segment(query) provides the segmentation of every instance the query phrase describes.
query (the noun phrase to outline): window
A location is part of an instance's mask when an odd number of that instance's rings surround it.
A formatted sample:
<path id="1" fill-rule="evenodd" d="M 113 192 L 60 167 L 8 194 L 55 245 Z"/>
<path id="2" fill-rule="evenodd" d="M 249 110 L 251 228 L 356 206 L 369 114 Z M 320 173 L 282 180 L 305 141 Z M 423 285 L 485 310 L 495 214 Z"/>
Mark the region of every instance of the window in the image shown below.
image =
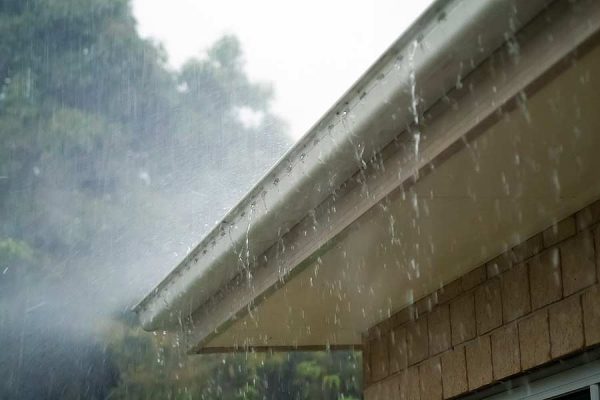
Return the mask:
<path id="1" fill-rule="evenodd" d="M 569 369 L 565 371 L 529 383 L 526 376 L 510 383 L 516 383 L 517 387 L 486 398 L 489 400 L 558 400 L 600 400 L 599 389 L 600 385 L 600 361 L 595 361 L 590 363 Z"/>

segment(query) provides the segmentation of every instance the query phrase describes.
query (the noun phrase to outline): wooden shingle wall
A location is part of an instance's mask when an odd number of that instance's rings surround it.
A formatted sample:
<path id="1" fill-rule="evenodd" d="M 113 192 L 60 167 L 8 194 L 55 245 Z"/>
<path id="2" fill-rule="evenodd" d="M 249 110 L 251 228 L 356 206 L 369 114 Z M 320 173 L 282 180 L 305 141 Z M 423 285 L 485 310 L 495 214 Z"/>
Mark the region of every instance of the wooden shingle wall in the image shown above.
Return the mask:
<path id="1" fill-rule="evenodd" d="M 600 342 L 600 200 L 518 245 L 373 327 L 363 338 L 363 356 L 365 388 L 365 399 L 441 400 L 460 396 L 594 346 Z"/>

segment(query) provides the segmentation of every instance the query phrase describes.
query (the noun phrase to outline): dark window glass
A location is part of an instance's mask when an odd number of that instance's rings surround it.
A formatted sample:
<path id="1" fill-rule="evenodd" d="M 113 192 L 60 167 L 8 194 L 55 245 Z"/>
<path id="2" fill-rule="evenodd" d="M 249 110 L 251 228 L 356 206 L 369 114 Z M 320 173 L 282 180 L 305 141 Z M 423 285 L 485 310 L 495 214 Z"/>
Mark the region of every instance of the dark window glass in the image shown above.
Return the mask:
<path id="1" fill-rule="evenodd" d="M 570 393 L 556 398 L 558 400 L 558 399 L 563 400 L 590 400 L 590 392 L 589 388 L 586 388 L 586 389 L 575 392 Z"/>

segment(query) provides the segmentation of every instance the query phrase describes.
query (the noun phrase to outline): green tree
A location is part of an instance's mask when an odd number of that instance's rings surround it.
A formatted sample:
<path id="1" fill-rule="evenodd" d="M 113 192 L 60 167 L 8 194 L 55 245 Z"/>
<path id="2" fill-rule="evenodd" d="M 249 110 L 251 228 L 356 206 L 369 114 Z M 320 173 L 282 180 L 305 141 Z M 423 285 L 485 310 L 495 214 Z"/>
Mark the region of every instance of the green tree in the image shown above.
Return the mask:
<path id="1" fill-rule="evenodd" d="M 249 80 L 244 69 L 244 58 L 238 39 L 228 35 L 215 42 L 203 58 L 191 59 L 178 70 L 169 69 L 165 52 L 159 45 L 138 35 L 129 0 L 3 0 L 0 6 L 0 219 L 0 342 L 8 344 L 0 359 L 0 370 L 6 378 L 0 388 L 0 398 L 103 398 L 152 399 L 281 399 L 331 399 L 359 397 L 359 356 L 354 353 L 296 353 L 187 356 L 177 336 L 142 333 L 125 309 L 157 283 L 162 276 L 263 173 L 290 144 L 284 122 L 271 112 L 272 87 Z M 250 124 L 240 116 L 247 111 L 258 117 Z M 31 380 L 38 382 L 39 391 L 29 390 Z"/>

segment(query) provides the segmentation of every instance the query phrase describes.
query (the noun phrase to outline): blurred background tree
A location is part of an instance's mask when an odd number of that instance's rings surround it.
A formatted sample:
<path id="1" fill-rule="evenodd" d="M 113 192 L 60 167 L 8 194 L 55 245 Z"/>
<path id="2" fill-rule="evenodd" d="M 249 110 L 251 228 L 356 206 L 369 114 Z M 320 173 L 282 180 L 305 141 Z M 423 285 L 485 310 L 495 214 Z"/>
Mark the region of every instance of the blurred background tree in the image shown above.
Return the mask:
<path id="1" fill-rule="evenodd" d="M 153 398 L 248 399 L 348 399 L 360 397 L 360 361 L 357 353 L 311 353 L 243 354 L 220 356 L 187 356 L 176 335 L 143 333 L 127 310 L 150 290 L 283 153 L 291 145 L 284 122 L 271 112 L 272 87 L 249 80 L 244 70 L 244 58 L 238 39 L 231 36 L 222 37 L 200 58 L 190 60 L 179 69 L 170 68 L 162 46 L 139 37 L 128 0 L 3 0 L 0 4 L 0 219 L 0 352 L 0 398 L 49 399 Z"/>

